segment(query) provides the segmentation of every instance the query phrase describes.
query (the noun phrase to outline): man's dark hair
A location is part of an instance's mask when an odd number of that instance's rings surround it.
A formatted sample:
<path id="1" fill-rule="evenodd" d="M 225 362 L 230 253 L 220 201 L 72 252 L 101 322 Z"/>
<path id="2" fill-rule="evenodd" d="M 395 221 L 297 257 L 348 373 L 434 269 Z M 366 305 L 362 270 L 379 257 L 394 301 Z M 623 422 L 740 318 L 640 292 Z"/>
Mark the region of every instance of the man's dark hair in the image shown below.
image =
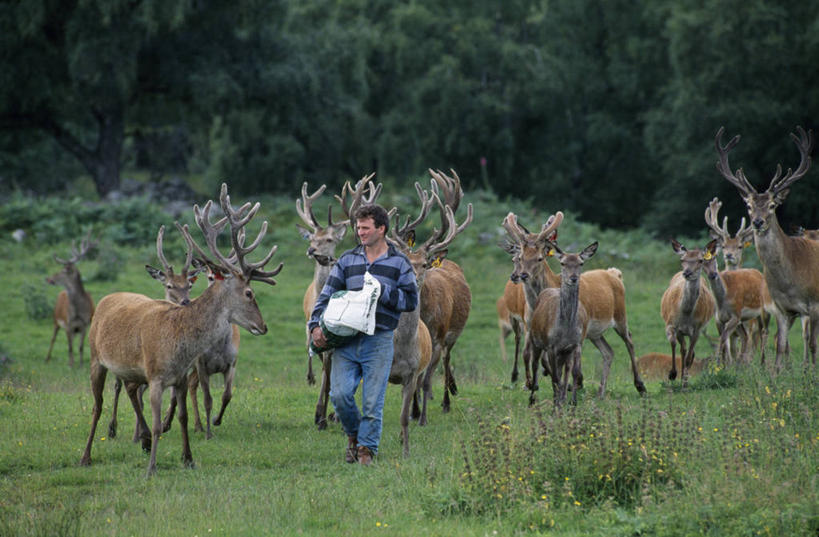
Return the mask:
<path id="1" fill-rule="evenodd" d="M 372 217 L 375 228 L 383 226 L 385 227 L 385 233 L 389 231 L 389 217 L 387 211 L 379 205 L 375 204 L 368 204 L 362 206 L 355 212 L 355 221 Z"/>

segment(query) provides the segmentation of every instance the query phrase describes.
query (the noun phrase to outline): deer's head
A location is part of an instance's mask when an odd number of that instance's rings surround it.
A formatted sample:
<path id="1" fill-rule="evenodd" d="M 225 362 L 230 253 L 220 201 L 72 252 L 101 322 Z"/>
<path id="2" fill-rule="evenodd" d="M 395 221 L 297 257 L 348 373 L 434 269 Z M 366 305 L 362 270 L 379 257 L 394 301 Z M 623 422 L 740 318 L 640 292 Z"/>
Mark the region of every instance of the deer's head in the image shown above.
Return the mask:
<path id="1" fill-rule="evenodd" d="M 81 276 L 76 264 L 87 254 L 89 250 L 95 246 L 95 242 L 90 241 L 90 230 L 81 241 L 79 248 L 77 248 L 76 243 L 72 241 L 71 250 L 71 256 L 67 259 L 60 258 L 55 254 L 53 257 L 56 262 L 63 265 L 62 269 L 47 278 L 46 282 L 52 285 L 59 285 L 66 286 L 81 281 Z"/>
<path id="2" fill-rule="evenodd" d="M 297 225 L 301 235 L 304 239 L 308 240 L 310 244 L 305 255 L 313 258 L 319 265 L 330 266 L 335 260 L 334 256 L 336 247 L 343 239 L 347 231 L 348 220 L 334 222 L 332 215 L 332 205 L 328 207 L 327 226 L 321 226 L 315 216 L 312 209 L 313 202 L 326 190 L 326 185 L 322 185 L 318 190 L 311 195 L 307 195 L 307 181 L 302 185 L 301 199 L 296 201 L 297 211 L 302 220 L 308 227 Z"/>
<path id="3" fill-rule="evenodd" d="M 682 275 L 687 281 L 697 281 L 701 274 L 706 258 L 712 259 L 716 250 L 717 239 L 712 239 L 704 249 L 694 249 L 690 250 L 674 239 L 671 239 L 671 244 L 674 251 L 680 258 Z"/>
<path id="4" fill-rule="evenodd" d="M 728 160 L 728 152 L 741 140 L 739 135 L 734 136 L 727 144 L 723 145 L 721 141 L 724 127 L 718 130 L 715 140 L 715 145 L 719 158 L 716 166 L 725 179 L 737 187 L 747 207 L 750 223 L 754 231 L 760 235 L 765 235 L 776 220 L 775 210 L 787 197 L 791 185 L 806 174 L 810 167 L 811 161 L 810 155 L 813 145 L 812 131 L 807 132 L 801 127 L 797 127 L 799 136 L 793 133 L 789 134 L 799 150 L 801 157 L 799 167 L 794 172 L 789 168 L 786 174 L 782 177 L 782 167 L 778 164 L 775 174 L 767 190 L 759 193 L 750 183 L 740 167 L 735 173 L 731 170 Z"/>
<path id="5" fill-rule="evenodd" d="M 506 251 L 512 255 L 514 270 L 510 278 L 514 283 L 525 282 L 530 278 L 539 275 L 545 270 L 544 265 L 547 258 L 554 255 L 553 243 L 557 237 L 557 229 L 562 222 L 564 215 L 559 210 L 546 221 L 539 233 L 531 233 L 519 223 L 516 215 L 510 212 L 501 224 L 507 233 Z"/>
<path id="6" fill-rule="evenodd" d="M 211 222 L 210 213 L 213 203 L 209 200 L 201 210 L 198 205 L 194 205 L 194 212 L 197 225 L 204 235 L 210 253 L 205 252 L 192 238 L 187 225 L 176 225 L 212 272 L 215 281 L 198 300 L 205 298 L 209 300 L 216 299 L 220 300 L 229 317 L 229 321 L 245 328 L 256 336 L 267 333 L 267 328 L 257 304 L 255 294 L 250 284 L 254 280 L 273 285 L 277 282 L 272 278 L 281 271 L 283 264 L 271 271 L 262 270 L 278 249 L 275 245 L 259 262 L 251 263 L 245 257 L 258 247 L 267 231 L 268 223 L 264 221 L 256 238 L 251 244 L 245 246 L 245 227 L 258 211 L 260 203 L 253 205 L 246 203 L 237 210 L 233 209 L 227 191 L 227 185 L 223 183 L 220 196 L 220 204 L 225 216 L 216 222 Z M 219 234 L 228 224 L 230 228 L 232 250 L 227 256 L 218 249 L 216 240 Z"/>
<path id="7" fill-rule="evenodd" d="M 165 300 L 181 305 L 188 305 L 190 301 L 190 291 L 199 274 L 205 267 L 204 263 L 192 257 L 192 244 L 186 239 L 187 245 L 186 260 L 180 272 L 175 273 L 172 265 L 168 263 L 165 257 L 163 245 L 165 225 L 159 228 L 156 241 L 157 255 L 164 270 L 158 269 L 148 265 L 144 265 L 150 276 L 158 281 L 164 286 Z"/>

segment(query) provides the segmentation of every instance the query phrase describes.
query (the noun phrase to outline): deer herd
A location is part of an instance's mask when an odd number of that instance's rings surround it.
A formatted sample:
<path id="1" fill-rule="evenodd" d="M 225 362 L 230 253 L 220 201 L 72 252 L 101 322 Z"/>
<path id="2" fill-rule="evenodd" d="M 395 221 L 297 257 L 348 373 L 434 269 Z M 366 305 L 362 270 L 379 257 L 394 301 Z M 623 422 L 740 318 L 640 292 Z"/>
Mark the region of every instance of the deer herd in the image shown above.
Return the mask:
<path id="1" fill-rule="evenodd" d="M 635 390 L 642 395 L 647 392 L 640 372 L 650 377 L 664 370 L 672 381 L 680 374 L 682 384 L 705 363 L 695 358 L 694 348 L 705 326 L 714 318 L 719 335 L 717 358 L 721 364 L 748 362 L 757 350 L 764 365 L 770 317 L 777 321 L 775 369 L 781 368 L 788 353 L 787 333 L 797 316 L 801 319 L 804 348 L 803 362 L 815 364 L 819 318 L 819 233 L 801 228 L 795 236 L 783 232 L 775 210 L 786 198 L 792 185 L 810 170 L 813 135 L 799 127 L 791 136 L 802 156 L 798 167 L 783 174 L 780 165 L 765 192 L 756 191 L 740 169 L 732 172 L 727 155 L 739 141 L 738 135 L 723 145 L 721 127 L 716 135 L 717 171 L 737 188 L 749 211 L 734 235 L 729 232 L 727 217 L 719 224 L 720 201 L 715 197 L 705 209 L 705 223 L 713 239 L 702 248 L 687 248 L 673 238 L 670 244 L 682 263 L 661 298 L 660 311 L 672 354 L 650 353 L 637 359 L 626 315 L 626 292 L 621 271 L 617 268 L 582 270 L 598 249 L 597 241 L 574 253 L 564 251 L 556 240 L 564 215 L 558 210 L 535 233 L 528 230 L 511 211 L 500 224 L 506 238 L 500 246 L 510 255 L 513 269 L 497 305 L 502 357 L 506 361 L 505 338 L 513 332 L 515 345 L 511 382 L 518 381 L 518 362 L 521 357 L 530 404 L 536 404 L 539 366 L 552 382 L 554 407 L 561 407 L 570 393 L 573 404 L 582 385 L 581 349 L 587 339 L 601 352 L 602 366 L 598 396 L 603 398 L 615 352 L 604 337 L 611 328 L 621 338 L 628 353 Z M 146 264 L 147 273 L 164 286 L 164 300 L 128 292 L 116 292 L 103 297 L 96 306 L 84 286 L 76 265 L 94 245 L 87 234 L 67 259 L 53 256 L 64 268 L 46 280 L 62 287 L 55 308 L 53 333 L 46 360 L 50 359 L 59 328 L 67 332 L 69 364 L 74 365 L 74 335 L 79 335 L 79 359 L 82 363 L 84 336 L 89 337 L 91 389 L 94 401 L 91 428 L 80 464 L 90 465 L 92 444 L 102 409 L 104 383 L 109 370 L 116 380 L 109 436 L 116 436 L 118 395 L 124 385 L 135 414 L 135 438 L 150 455 L 147 475 L 156 473 L 157 443 L 176 413 L 181 432 L 183 464 L 192 468 L 186 399 L 190 391 L 197 430 L 212 438 L 211 425 L 219 425 L 233 393 L 241 326 L 256 336 L 268 332 L 251 285 L 253 281 L 274 285 L 282 264 L 272 270 L 264 269 L 278 249 L 275 245 L 255 263 L 247 259 L 260 245 L 269 225 L 263 222 L 256 238 L 247 245 L 244 232 L 261 205 L 248 203 L 234 209 L 224 183 L 219 196 L 220 215 L 212 217 L 214 202 L 193 206 L 195 223 L 207 246 L 203 250 L 187 225 L 175 224 L 186 245 L 185 263 L 177 274 L 163 252 L 165 226 L 159 228 L 156 243 L 161 270 Z M 394 333 L 395 353 L 389 382 L 402 386 L 400 422 L 404 456 L 409 454 L 409 420 L 425 426 L 433 378 L 440 363 L 443 375 L 442 411 L 448 412 L 457 387 L 452 365 L 452 350 L 465 327 L 472 305 L 470 289 L 460 265 L 447 257 L 449 247 L 474 219 L 471 203 L 461 221 L 456 215 L 464 194 L 458 174 L 430 170 L 429 189 L 414 183 L 420 206 L 417 216 L 395 207 L 390 210 L 389 238 L 413 266 L 420 292 L 419 308 L 403 314 Z M 377 202 L 383 188 L 368 174 L 355 184 L 348 181 L 336 196 L 344 219 L 334 220 L 331 202 L 325 225 L 314 215 L 313 206 L 326 190 L 325 184 L 309 195 L 306 181 L 296 202 L 300 235 L 310 243 L 305 254 L 315 262 L 312 280 L 304 293 L 303 308 L 306 319 L 336 260 L 337 250 L 355 224 L 353 216 L 361 205 Z M 306 337 L 307 382 L 316 384 L 313 358 L 320 367 L 314 421 L 319 430 L 327 428 L 332 351 L 314 354 Z M 209 377 L 217 372 L 224 376 L 223 404 L 213 420 Z M 743 250 L 754 243 L 763 271 L 741 267 Z M 198 274 L 207 273 L 208 286 L 197 298 L 189 296 Z M 196 393 L 200 386 L 205 400 L 205 426 L 201 421 Z M 147 390 L 152 419 L 150 428 L 144 417 L 142 397 Z M 171 387 L 171 402 L 163 420 L 161 409 L 163 392 Z M 230 252 L 225 253 L 218 243 L 223 230 L 229 229 Z M 548 261 L 553 257 L 561 268 L 556 274 Z M 423 243 L 416 235 L 432 227 Z M 720 250 L 725 270 L 717 268 Z M 440 217 L 433 223 L 427 221 L 435 212 Z"/>

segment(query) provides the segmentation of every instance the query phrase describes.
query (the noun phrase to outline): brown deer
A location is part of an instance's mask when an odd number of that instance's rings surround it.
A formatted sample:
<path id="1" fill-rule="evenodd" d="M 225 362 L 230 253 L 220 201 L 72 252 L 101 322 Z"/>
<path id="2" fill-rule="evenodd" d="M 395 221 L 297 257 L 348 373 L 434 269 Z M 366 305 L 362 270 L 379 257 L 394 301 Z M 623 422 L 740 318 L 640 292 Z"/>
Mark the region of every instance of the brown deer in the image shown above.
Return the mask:
<path id="1" fill-rule="evenodd" d="M 332 204 L 328 209 L 328 222 L 326 228 L 320 225 L 312 209 L 313 202 L 327 189 L 324 184 L 310 196 L 307 192 L 307 182 L 302 184 L 301 199 L 296 201 L 297 212 L 308 228 L 297 225 L 302 237 L 310 242 L 306 255 L 314 259 L 315 263 L 313 279 L 306 290 L 303 300 L 304 319 L 309 320 L 314 304 L 324 285 L 336 260 L 335 249 L 343 239 L 347 229 L 348 221 L 332 222 Z M 329 375 L 331 368 L 332 350 L 317 354 L 323 369 L 328 375 L 322 375 L 322 382 L 315 420 L 319 430 L 325 429 L 327 425 L 325 413 L 329 391 Z M 313 352 L 310 348 L 310 336 L 306 327 L 306 346 L 308 350 L 308 367 L 307 380 L 309 384 L 316 384 L 312 366 Z"/>
<path id="2" fill-rule="evenodd" d="M 736 234 L 732 236 L 728 230 L 727 225 L 728 216 L 725 216 L 721 226 L 719 225 L 718 214 L 723 203 L 715 196 L 705 211 L 705 220 L 710 230 L 710 237 L 717 240 L 717 246 L 722 250 L 725 266 L 725 270 L 735 270 L 741 267 L 742 261 L 743 249 L 750 246 L 753 235 L 753 229 L 746 226 L 746 222 L 744 216 L 741 220 L 740 227 Z"/>
<path id="3" fill-rule="evenodd" d="M 716 250 L 721 239 L 717 231 L 716 243 L 710 243 L 704 255 L 703 271 L 709 283 L 715 300 L 717 311 L 715 319 L 720 336 L 718 356 L 723 364 L 733 362 L 732 337 L 737 332 L 741 342 L 740 356 L 745 357 L 751 345 L 749 329 L 752 322 L 756 327 L 760 338 L 761 360 L 764 365 L 770 315 L 774 308 L 764 277 L 758 270 L 746 268 L 736 268 L 720 272 L 717 265 Z M 714 198 L 705 212 L 706 223 L 713 230 L 718 229 L 716 217 L 721 204 L 718 199 Z"/>
<path id="4" fill-rule="evenodd" d="M 150 276 L 160 282 L 163 286 L 166 300 L 181 305 L 188 305 L 190 301 L 190 291 L 200 272 L 204 269 L 204 265 L 192 258 L 192 244 L 188 243 L 185 262 L 181 271 L 177 274 L 165 258 L 163 245 L 165 228 L 163 224 L 159 229 L 156 240 L 157 254 L 164 270 L 155 268 L 146 264 L 145 267 Z M 117 434 L 118 401 L 123 384 L 120 378 L 116 378 L 111 419 L 108 426 L 108 434 L 109 438 L 115 438 Z M 139 403 L 142 409 L 142 395 L 147 387 L 147 384 L 126 387 L 126 390 L 138 390 Z M 137 418 L 133 440 L 135 443 L 143 436 L 140 430 L 140 422 Z M 163 423 L 169 425 L 172 414 L 170 407 Z M 198 421 L 198 410 L 195 403 L 194 410 Z M 196 400 L 192 391 L 192 399 Z M 172 404 L 176 398 L 172 397 Z M 168 430 L 163 427 L 163 432 Z"/>
<path id="5" fill-rule="evenodd" d="M 714 315 L 716 307 L 714 297 L 701 277 L 705 253 L 715 248 L 716 239 L 712 240 L 705 249 L 689 250 L 673 238 L 671 242 L 673 249 L 680 257 L 682 270 L 673 276 L 661 300 L 661 314 L 664 320 L 666 337 L 671 346 L 672 361 L 668 379 L 673 380 L 677 378 L 676 355 L 676 345 L 680 344 L 681 376 L 683 385 L 687 384 L 688 370 L 693 362 L 695 346 L 701 331 Z M 688 340 L 688 348 L 686 344 L 686 336 Z"/>
<path id="6" fill-rule="evenodd" d="M 591 270 L 582 273 L 579 298 L 590 318 L 586 336 L 599 350 L 603 358 L 601 381 L 598 397 L 603 397 L 614 354 L 603 334 L 612 327 L 623 341 L 629 354 L 634 385 L 640 394 L 645 394 L 645 387 L 637 369 L 633 343 L 626 316 L 625 291 L 621 273 L 617 268 Z M 512 281 L 523 281 L 527 304 L 531 313 L 540 293 L 546 288 L 559 288 L 562 280 L 548 265 L 547 258 L 553 254 L 553 247 L 556 242 L 556 231 L 563 219 L 563 213 L 559 211 L 547 220 L 539 233 L 531 233 L 519 224 L 515 213 L 509 213 L 502 223 L 509 240 L 505 248 L 513 257 L 515 269 L 511 276 Z M 530 390 L 530 404 L 535 402 L 534 393 L 538 388 L 536 366 L 525 346 L 523 354 L 528 386 Z M 531 320 L 526 324 L 531 330 Z M 579 380 L 582 386 L 582 373 Z"/>
<path id="7" fill-rule="evenodd" d="M 597 251 L 598 243 L 594 242 L 578 254 L 564 253 L 556 244 L 546 243 L 555 251 L 561 266 L 561 284 L 559 288 L 546 288 L 539 295 L 537 301 L 532 310 L 528 338 L 531 347 L 533 367 L 545 355 L 544 369 L 549 370 L 552 381 L 554 405 L 559 408 L 566 399 L 569 373 L 574 380 L 572 402 L 576 404 L 577 392 L 580 386 L 582 341 L 587 338 L 587 331 L 591 321 L 590 316 L 580 299 L 581 275 L 583 264 Z"/>
<path id="8" fill-rule="evenodd" d="M 637 360 L 638 367 L 643 378 L 647 380 L 660 380 L 666 377 L 673 361 L 670 354 L 652 352 L 641 356 Z M 695 358 L 688 370 L 689 377 L 698 374 L 705 369 L 708 363 L 708 359 L 701 359 Z"/>
<path id="9" fill-rule="evenodd" d="M 256 239 L 247 247 L 240 237 L 241 231 L 258 211 L 260 205 L 247 203 L 237 210 L 232 209 L 226 185 L 222 184 L 220 202 L 231 231 L 232 254 L 228 256 L 219 251 L 216 241 L 225 224 L 210 222 L 211 200 L 201 209 L 195 204 L 194 209 L 197 225 L 202 232 L 214 261 L 194 241 L 185 225 L 180 229 L 191 242 L 201 258 L 218 274 L 217 281 L 186 307 L 132 293 L 113 293 L 101 299 L 90 329 L 91 363 L 91 385 L 94 402 L 91 429 L 80 464 L 90 465 L 92 443 L 101 412 L 104 381 L 109 370 L 127 385 L 148 384 L 152 414 L 151 453 L 147 476 L 155 474 L 158 443 L 162 430 L 161 415 L 162 396 L 165 389 L 174 385 L 179 409 L 178 418 L 182 434 L 182 458 L 186 467 L 194 466 L 189 442 L 186 400 L 188 371 L 202 354 L 228 338 L 232 331 L 231 322 L 243 327 L 256 336 L 268 332 L 250 284 L 254 280 L 273 285 L 282 265 L 271 271 L 262 270 L 278 249 L 275 245 L 260 262 L 250 263 L 245 257 L 258 247 L 267 231 L 267 222 L 263 223 Z M 136 398 L 128 393 L 143 429 L 148 430 Z"/>
<path id="10" fill-rule="evenodd" d="M 60 328 L 64 330 L 67 337 L 69 357 L 69 366 L 74 366 L 73 340 L 76 335 L 80 335 L 79 345 L 80 357 L 79 361 L 82 362 L 85 337 L 93 315 L 95 307 L 94 302 L 89 293 L 84 288 L 81 275 L 76 265 L 87 253 L 94 244 L 89 241 L 90 233 L 82 239 L 79 250 L 72 241 L 71 256 L 67 261 L 54 255 L 54 260 L 63 265 L 63 269 L 45 279 L 50 285 L 62 285 L 65 289 L 58 294 L 53 316 L 54 327 L 46 361 L 50 360 L 57 334 Z"/>
<path id="11" fill-rule="evenodd" d="M 503 295 L 497 299 L 496 306 L 500 336 L 499 342 L 503 361 L 507 362 L 507 355 L 505 341 L 510 333 L 514 333 L 515 346 L 513 367 L 511 375 L 511 383 L 517 382 L 519 375 L 518 364 L 521 347 L 521 339 L 525 340 L 525 334 L 526 300 L 523 285 L 507 280 Z"/>
<path id="12" fill-rule="evenodd" d="M 232 398 L 232 386 L 235 378 L 238 355 L 241 337 L 239 327 L 232 323 L 230 336 L 200 356 L 188 376 L 188 385 L 194 416 L 194 432 L 206 432 L 206 439 L 211 439 L 213 435 L 211 428 L 211 423 L 216 426 L 220 425 L 227 406 Z M 210 390 L 210 377 L 217 373 L 222 374 L 224 379 L 224 386 L 219 414 L 211 421 L 213 399 Z M 162 425 L 163 432 L 169 432 L 176 406 L 176 398 L 172 397 Z M 194 259 L 193 263 L 195 267 L 202 267 L 207 270 L 208 287 L 212 286 L 219 279 L 220 274 L 207 265 L 201 263 Z M 203 395 L 207 426 L 203 427 L 198 405 L 197 390 L 201 386 Z M 168 271 L 173 271 L 164 259 L 164 255 L 159 256 Z M 244 242 L 243 229 L 239 235 L 240 242 Z M 176 302 L 168 297 L 168 291 L 166 287 L 166 300 Z M 158 244 L 158 251 L 161 251 L 161 244 Z M 226 221 L 222 218 L 218 224 Z M 188 249 L 192 248 L 192 244 L 188 244 Z"/>
<path id="13" fill-rule="evenodd" d="M 815 241 L 819 241 L 819 229 L 806 229 L 801 226 L 795 226 L 793 236 L 802 237 Z"/>
<path id="14" fill-rule="evenodd" d="M 423 380 L 423 401 L 418 425 L 427 424 L 427 404 L 431 396 L 431 378 L 439 361 L 444 358 L 444 394 L 442 406 L 444 413 L 450 410 L 449 394 L 456 395 L 457 387 L 451 367 L 451 350 L 464 328 L 471 306 L 471 292 L 460 267 L 454 262 L 445 259 L 451 241 L 470 224 L 473 218 L 472 204 L 468 204 L 466 220 L 458 226 L 454 218 L 454 207 L 443 202 L 434 190 L 430 197 L 416 182 L 416 190 L 421 200 L 421 213 L 413 222 L 408 219 L 403 226 L 395 225 L 390 229 L 390 238 L 407 257 L 413 267 L 420 290 L 420 314 L 432 337 L 432 359 Z M 416 245 L 415 229 L 426 217 L 433 203 L 437 204 L 441 213 L 442 225 L 422 245 Z"/>
<path id="15" fill-rule="evenodd" d="M 798 135 L 791 133 L 791 137 L 800 152 L 800 164 L 794 172 L 789 168 L 783 177 L 781 165 L 777 165 L 776 172 L 766 192 L 759 192 L 751 185 L 741 168 L 734 172 L 730 169 L 728 154 L 741 138 L 737 134 L 724 146 L 721 141 L 725 127 L 720 127 L 715 138 L 715 147 L 719 157 L 717 168 L 721 175 L 738 189 L 747 207 L 750 222 L 753 228 L 756 251 L 764 269 L 765 278 L 772 299 L 776 306 L 777 336 L 775 367 L 781 369 L 786 351 L 787 335 L 790 322 L 798 316 L 802 319 L 804 351 L 803 362 L 808 363 L 809 355 L 814 367 L 816 362 L 817 338 L 819 334 L 819 273 L 816 269 L 819 264 L 819 243 L 803 237 L 791 237 L 785 234 L 778 221 L 776 214 L 777 207 L 783 203 L 789 193 L 791 185 L 805 175 L 810 168 L 813 143 L 812 132 L 797 126 Z"/>

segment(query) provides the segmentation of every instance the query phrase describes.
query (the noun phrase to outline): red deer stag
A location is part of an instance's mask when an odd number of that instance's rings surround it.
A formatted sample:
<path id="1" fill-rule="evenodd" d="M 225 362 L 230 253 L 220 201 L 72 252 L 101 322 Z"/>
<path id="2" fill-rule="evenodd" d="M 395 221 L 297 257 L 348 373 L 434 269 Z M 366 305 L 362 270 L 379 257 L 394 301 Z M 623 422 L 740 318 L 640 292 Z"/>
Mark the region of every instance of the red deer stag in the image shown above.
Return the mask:
<path id="1" fill-rule="evenodd" d="M 754 323 L 760 336 L 761 360 L 764 365 L 770 315 L 774 308 L 764 277 L 758 270 L 746 268 L 735 268 L 731 270 L 719 271 L 716 256 L 716 249 L 722 239 L 721 231 L 717 224 L 717 214 L 721 204 L 718 199 L 714 198 L 705 212 L 705 221 L 717 236 L 713 249 L 707 249 L 704 255 L 703 270 L 709 282 L 715 301 L 717 310 L 715 319 L 720 337 L 718 356 L 723 364 L 733 362 L 732 335 L 738 332 L 741 342 L 740 356 L 747 360 L 747 353 L 751 345 L 750 324 Z"/>
<path id="2" fill-rule="evenodd" d="M 625 289 L 619 269 L 611 268 L 605 270 L 599 269 L 582 272 L 579 290 L 579 299 L 589 316 L 589 323 L 586 336 L 599 350 L 603 359 L 599 398 L 604 396 L 608 377 L 614 353 L 603 334 L 611 327 L 621 337 L 629 354 L 634 386 L 640 394 L 645 394 L 645 386 L 640 377 L 626 315 Z M 509 240 L 506 250 L 512 255 L 515 267 L 511 280 L 523 282 L 530 315 L 526 328 L 531 329 L 531 315 L 540 293 L 546 288 L 560 288 L 561 278 L 552 271 L 546 260 L 551 255 L 556 237 L 556 231 L 563 219 L 563 213 L 559 211 L 547 220 L 539 233 L 531 233 L 519 224 L 515 213 L 509 213 L 502 223 Z M 524 346 L 524 364 L 527 375 L 527 386 L 530 390 L 530 404 L 535 402 L 534 392 L 538 389 L 536 364 Z M 579 380 L 582 386 L 582 373 Z"/>
<path id="3" fill-rule="evenodd" d="M 273 285 L 282 265 L 271 271 L 262 270 L 278 249 L 275 245 L 258 263 L 247 262 L 246 256 L 258 247 L 267 231 L 267 222 L 263 223 L 255 241 L 246 247 L 240 237 L 241 231 L 258 211 L 260 205 L 247 203 L 237 210 L 232 209 L 226 185 L 222 184 L 220 203 L 231 229 L 232 254 L 228 257 L 218 250 L 216 239 L 223 226 L 210 221 L 211 200 L 201 210 L 196 204 L 194 210 L 197 225 L 202 232 L 214 261 L 196 244 L 185 225 L 181 230 L 191 242 L 201 258 L 218 274 L 217 281 L 186 307 L 132 293 L 114 293 L 103 298 L 100 302 L 90 330 L 91 360 L 91 385 L 94 402 L 91 429 L 80 464 L 89 466 L 95 430 L 101 413 L 104 382 L 109 370 L 126 383 L 148 384 L 152 414 L 151 455 L 147 471 L 148 477 L 156 473 L 156 458 L 159 438 L 162 431 L 161 414 L 162 394 L 170 385 L 175 387 L 183 445 L 182 456 L 184 465 L 190 468 L 194 465 L 189 442 L 186 401 L 187 391 L 187 374 L 199 356 L 228 338 L 232 331 L 231 323 L 239 324 L 256 336 L 268 332 L 250 284 L 254 280 Z M 136 399 L 132 397 L 132 403 L 143 428 L 147 429 Z"/>
<path id="4" fill-rule="evenodd" d="M 163 246 L 165 228 L 163 224 L 159 229 L 156 240 L 157 254 L 164 270 L 145 265 L 146 271 L 164 286 L 165 300 L 181 305 L 188 305 L 190 301 L 190 291 L 200 272 L 205 267 L 192 258 L 192 244 L 188 243 L 185 262 L 181 271 L 177 274 L 165 258 Z M 108 426 L 108 434 L 109 438 L 115 438 L 117 434 L 118 403 L 123 383 L 120 378 L 116 378 L 112 412 L 112 416 Z M 142 406 L 142 394 L 147 386 L 146 384 L 127 386 L 126 390 L 137 390 L 141 408 Z M 137 419 L 133 441 L 137 442 L 143 435 L 139 428 L 139 419 Z M 170 423 L 171 409 L 169 409 L 163 424 Z M 195 405 L 194 410 L 198 420 L 198 412 Z M 176 399 L 172 396 L 172 402 Z M 147 442 L 145 447 L 149 448 Z M 149 440 L 148 436 L 143 437 Z"/>
<path id="5" fill-rule="evenodd" d="M 799 165 L 795 171 L 788 169 L 784 176 L 779 164 L 767 190 L 760 193 L 751 185 L 741 168 L 733 173 L 728 160 L 728 154 L 741 138 L 737 134 L 724 146 L 721 141 L 724 130 L 722 126 L 715 136 L 715 146 L 719 159 L 716 166 L 721 175 L 737 188 L 747 207 L 750 222 L 753 228 L 756 251 L 764 269 L 764 273 L 770 294 L 776 306 L 777 338 L 775 368 L 781 369 L 785 353 L 789 323 L 798 316 L 802 319 L 804 351 L 803 362 L 807 364 L 809 357 L 814 366 L 816 362 L 817 338 L 819 334 L 819 273 L 816 269 L 819 264 L 819 243 L 803 237 L 792 237 L 785 234 L 777 219 L 776 210 L 788 196 L 791 185 L 804 176 L 810 168 L 813 143 L 812 132 L 797 126 L 798 135 L 791 133 L 791 137 L 798 149 L 801 157 Z"/>
<path id="6" fill-rule="evenodd" d="M 750 246 L 750 242 L 753 238 L 753 229 L 746 226 L 746 221 L 744 217 L 741 219 L 740 228 L 733 237 L 729 232 L 727 226 L 727 216 L 723 218 L 722 226 L 719 225 L 718 216 L 722 203 L 716 196 L 710 203 L 705 212 L 705 217 L 706 223 L 711 231 L 710 236 L 718 241 L 717 245 L 722 250 L 725 266 L 725 270 L 735 270 L 741 267 L 743 253 L 743 249 Z"/>
<path id="7" fill-rule="evenodd" d="M 671 346 L 672 354 L 671 368 L 668 377 L 671 381 L 677 378 L 676 355 L 676 344 L 680 344 L 681 376 L 683 385 L 687 384 L 688 370 L 693 362 L 695 346 L 702 328 L 711 320 L 715 312 L 715 300 L 707 285 L 701 277 L 705 254 L 715 248 L 716 238 L 704 249 L 689 250 L 672 238 L 671 242 L 674 250 L 680 257 L 682 270 L 673 276 L 661 300 L 661 314 L 665 323 L 666 337 Z M 687 349 L 685 338 L 689 340 Z"/>
<path id="8" fill-rule="evenodd" d="M 547 242 L 548 246 L 555 251 L 561 266 L 561 284 L 559 288 L 546 288 L 539 295 L 530 317 L 530 329 L 528 335 L 531 351 L 531 358 L 533 366 L 541 359 L 546 360 L 543 368 L 549 371 L 552 381 L 554 405 L 559 408 L 566 399 L 569 373 L 574 380 L 572 403 L 575 404 L 580 384 L 582 341 L 587 338 L 588 328 L 591 322 L 590 316 L 580 299 L 581 275 L 583 264 L 597 251 L 598 243 L 594 242 L 578 254 L 566 254 L 556 245 Z"/>
<path id="9" fill-rule="evenodd" d="M 297 213 L 308 228 L 297 225 L 302 237 L 310 242 L 306 255 L 314 259 L 315 265 L 313 278 L 306 291 L 303 300 L 304 319 L 309 320 L 314 304 L 324 285 L 336 260 L 335 249 L 343 239 L 347 229 L 348 221 L 332 222 L 332 204 L 328 209 L 328 222 L 326 227 L 321 226 L 314 214 L 312 208 L 313 203 L 327 188 L 323 185 L 311 195 L 307 195 L 307 182 L 302 184 L 301 199 L 296 201 Z M 321 412 L 318 408 L 314 420 L 320 431 L 326 428 L 325 410 L 329 393 L 328 379 L 331 366 L 332 350 L 317 354 L 323 369 L 327 372 L 327 376 L 322 375 L 322 383 L 317 407 L 321 407 Z M 315 377 L 312 366 L 314 352 L 310 348 L 310 335 L 306 328 L 306 345 L 308 352 L 308 367 L 307 380 L 310 385 L 315 384 Z"/>
<path id="10" fill-rule="evenodd" d="M 79 361 L 82 362 L 85 337 L 93 316 L 95 307 L 94 302 L 89 293 L 85 290 L 80 273 L 76 265 L 87 253 L 93 245 L 89 240 L 90 233 L 81 241 L 79 250 L 73 242 L 71 256 L 68 260 L 63 259 L 54 255 L 54 260 L 63 265 L 63 269 L 47 278 L 47 283 L 54 285 L 62 285 L 65 289 L 58 294 L 53 316 L 54 320 L 54 328 L 47 356 L 46 363 L 50 360 L 57 334 L 60 328 L 64 330 L 67 337 L 70 367 L 74 365 L 73 341 L 76 334 L 80 335 L 79 345 L 80 357 Z"/>
<path id="11" fill-rule="evenodd" d="M 525 339 L 526 300 L 523 285 L 507 280 L 503 294 L 496 302 L 496 306 L 500 336 L 499 342 L 503 361 L 507 362 L 507 355 L 505 342 L 510 333 L 514 333 L 515 346 L 513 367 L 511 375 L 511 383 L 517 382 L 519 375 L 518 364 L 521 347 L 521 341 Z"/>
<path id="12" fill-rule="evenodd" d="M 417 182 L 415 186 L 421 202 L 421 214 L 410 223 L 409 216 L 403 226 L 395 225 L 390 229 L 390 238 L 408 258 L 413 267 L 420 290 L 420 314 L 432 337 L 432 359 L 423 380 L 423 401 L 418 425 L 427 424 L 427 404 L 431 396 L 431 377 L 442 356 L 445 377 L 443 407 L 444 413 L 450 410 L 449 394 L 456 395 L 457 389 L 451 367 L 451 350 L 464 328 L 471 306 L 471 293 L 462 271 L 458 265 L 444 258 L 453 239 L 471 223 L 473 216 L 472 204 L 468 204 L 466 220 L 458 226 L 454 218 L 454 207 L 443 202 L 435 191 L 430 197 Z M 426 217 L 433 203 L 437 204 L 441 214 L 442 225 L 421 246 L 416 246 L 415 229 Z"/>

